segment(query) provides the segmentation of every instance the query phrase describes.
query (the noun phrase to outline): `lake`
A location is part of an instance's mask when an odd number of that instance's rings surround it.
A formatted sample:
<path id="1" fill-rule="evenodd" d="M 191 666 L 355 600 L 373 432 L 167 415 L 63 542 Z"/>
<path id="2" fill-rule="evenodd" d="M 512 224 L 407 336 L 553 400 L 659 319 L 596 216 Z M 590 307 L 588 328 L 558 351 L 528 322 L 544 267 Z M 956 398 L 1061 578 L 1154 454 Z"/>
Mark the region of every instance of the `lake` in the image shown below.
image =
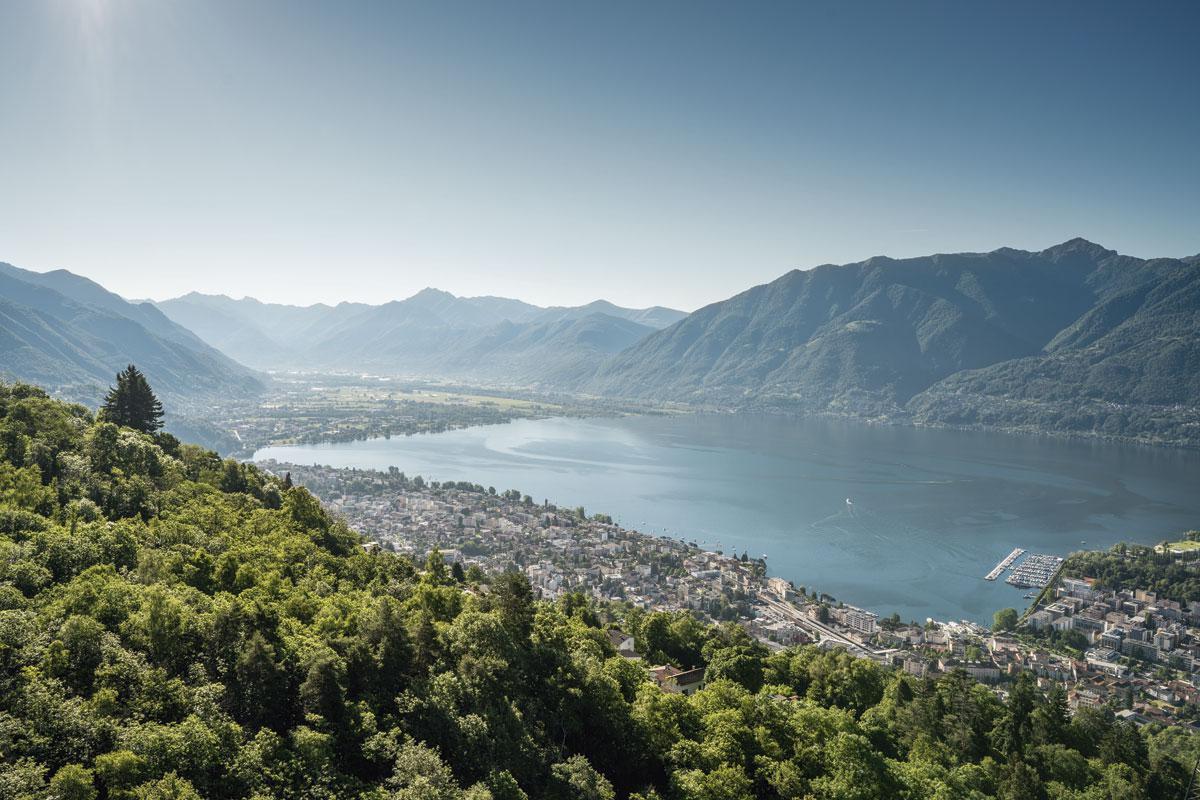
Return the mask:
<path id="1" fill-rule="evenodd" d="M 531 494 L 535 500 L 611 514 L 623 526 L 697 542 L 706 548 L 767 557 L 769 572 L 884 615 L 897 611 L 905 619 L 967 619 L 989 623 L 995 609 L 1026 606 L 1022 590 L 981 578 L 1014 547 L 1062 556 L 1073 550 L 1104 548 L 1120 540 L 1153 543 L 1200 525 L 1200 453 L 1194 451 L 984 433 L 882 426 L 818 419 L 705 414 L 594 419 L 544 419 L 431 434 L 337 444 L 273 447 L 259 451 L 254 458 L 345 467 L 400 470 L 432 480 L 463 480 Z"/>

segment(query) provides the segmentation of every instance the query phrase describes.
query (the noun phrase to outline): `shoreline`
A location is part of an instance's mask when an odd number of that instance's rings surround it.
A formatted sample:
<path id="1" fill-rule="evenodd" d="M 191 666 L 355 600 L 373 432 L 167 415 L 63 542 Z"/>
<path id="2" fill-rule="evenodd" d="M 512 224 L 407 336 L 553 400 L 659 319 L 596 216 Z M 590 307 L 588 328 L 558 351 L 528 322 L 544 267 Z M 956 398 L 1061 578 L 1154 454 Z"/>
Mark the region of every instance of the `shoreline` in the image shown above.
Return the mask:
<path id="1" fill-rule="evenodd" d="M 713 549 L 701 545 L 696 537 L 677 536 L 669 533 L 657 533 L 632 526 L 615 523 L 622 532 L 650 542 L 659 541 L 692 549 L 705 556 L 727 561 L 737 561 L 737 553 Z M 391 474 L 388 470 L 365 467 L 339 467 L 326 464 L 301 464 L 297 462 L 283 462 L 270 458 L 249 462 L 273 472 L 292 469 L 299 471 L 314 469 L 365 476 L 385 477 Z M 1033 600 L 1027 601 L 1020 589 L 1014 589 L 1014 602 L 1010 605 L 998 605 L 985 612 L 985 616 L 1007 608 L 1017 608 L 1024 618 L 1034 608 L 1047 588 L 1053 585 L 1066 561 L 1072 553 L 1086 551 L 1072 551 L 1064 554 L 1053 579 L 1044 587 L 1039 588 Z M 896 613 L 895 608 L 875 605 L 858 605 L 853 597 L 831 595 L 822 591 L 819 597 L 851 604 L 855 608 L 862 608 L 882 619 Z M 761 558 L 752 558 L 751 562 L 762 563 L 764 577 L 780 579 L 792 584 L 813 587 L 805 580 L 780 574 L 771 567 L 768 554 Z M 985 622 L 964 618 L 958 619 L 936 612 L 918 622 L 933 621 L 939 624 L 962 624 L 987 626 Z M 424 486 L 458 486 L 464 481 L 439 481 L 419 475 L 407 475 L 408 480 L 422 479 Z M 615 519 L 604 510 L 594 511 L 594 516 Z M 560 509 L 569 507 L 551 503 L 551 507 Z M 1021 547 L 1023 557 L 1032 554 Z M 373 532 L 359 531 L 365 535 L 374 536 Z M 1029 602 L 1028 606 L 1022 609 L 1021 601 Z M 981 583 L 989 579 L 979 576 Z M 1004 571 L 1012 568 L 1011 563 Z"/>

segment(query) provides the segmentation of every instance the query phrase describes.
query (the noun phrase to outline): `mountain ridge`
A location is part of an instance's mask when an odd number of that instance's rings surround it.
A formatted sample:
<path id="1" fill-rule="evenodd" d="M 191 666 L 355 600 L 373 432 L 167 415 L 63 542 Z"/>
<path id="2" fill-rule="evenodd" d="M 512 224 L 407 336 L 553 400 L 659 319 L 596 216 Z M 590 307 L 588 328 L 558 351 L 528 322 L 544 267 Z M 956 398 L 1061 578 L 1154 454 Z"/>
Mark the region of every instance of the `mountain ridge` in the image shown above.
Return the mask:
<path id="1" fill-rule="evenodd" d="M 98 402 L 117 371 L 133 361 L 142 368 L 162 394 L 180 408 L 191 408 L 231 394 L 248 394 L 263 388 L 256 375 L 174 322 L 152 305 L 130 303 L 90 280 L 61 269 L 41 274 L 0 262 L 0 372 L 11 378 L 36 381 L 48 386 L 66 398 L 91 404 Z"/>
<path id="2" fill-rule="evenodd" d="M 653 333 L 600 365 L 594 376 L 575 385 L 577 390 L 602 395 L 723 407 L 838 413 L 925 423 L 1059 430 L 1200 442 L 1200 436 L 1189 428 L 1200 394 L 1186 375 L 1200 360 L 1200 295 L 1193 290 L 1200 268 L 1194 260 L 1133 258 L 1077 237 L 1037 252 L 1004 247 L 987 253 L 938 254 L 901 260 L 878 255 L 861 262 L 796 270 L 701 309 L 669 327 Z M 1057 408 L 1053 414 L 1015 403 L 1021 373 L 1029 380 L 1068 356 L 1073 370 L 1059 392 L 1039 383 Z M 1167 343 L 1152 332 L 1165 324 L 1172 332 L 1169 355 L 1181 371 L 1174 376 L 1145 342 Z M 1074 418 L 1066 405 L 1102 400 L 1115 408 Z M 1119 406 L 1183 406 L 1182 411 L 1118 412 Z M 1175 284 L 1179 289 L 1165 298 L 1157 296 Z M 1088 351 L 1103 364 L 1086 362 Z"/>
<path id="3" fill-rule="evenodd" d="M 145 359 L 166 391 L 217 397 L 221 369 L 232 370 L 247 388 L 254 380 L 237 361 L 262 369 L 366 371 L 704 407 L 837 414 L 910 423 L 1076 433 L 1200 445 L 1200 333 L 1200 257 L 1136 259 L 1079 237 L 1034 252 L 1005 247 L 982 253 L 950 253 L 898 259 L 880 255 L 849 264 L 797 269 L 688 314 L 664 308 L 626 309 L 600 299 L 584 306 L 544 308 L 502 296 L 460 297 L 430 286 L 410 297 L 376 305 L 350 302 L 293 306 L 193 292 L 161 303 L 130 303 L 88 279 L 63 271 L 33 273 L 0 263 L 0 368 L 17 377 L 54 382 L 79 395 L 98 392 L 116 358 Z M 108 344 L 124 337 L 153 346 L 121 355 Z"/>
<path id="4" fill-rule="evenodd" d="M 522 341 L 531 344 L 563 320 L 581 320 L 599 312 L 605 319 L 592 320 L 591 325 L 606 328 L 599 338 L 608 341 L 625 340 L 636 329 L 622 323 L 629 322 L 651 331 L 687 316 L 682 312 L 660 306 L 632 310 L 601 300 L 579 307 L 541 307 L 515 299 L 493 296 L 461 297 L 429 286 L 412 296 L 375 305 L 355 304 L 296 306 L 265 304 L 251 298 L 233 300 L 227 296 L 192 293 L 156 303 L 165 314 L 195 332 L 203 340 L 235 358 L 260 369 L 371 369 L 437 376 L 453 364 L 454 377 L 492 378 L 500 372 L 496 363 L 522 364 L 517 373 L 539 382 L 553 377 L 550 368 L 534 369 L 535 358 L 512 351 L 498 352 L 491 348 L 505 336 L 515 349 Z M 564 364 L 563 379 L 581 380 L 581 363 L 597 363 L 612 353 L 578 343 L 573 353 L 549 356 L 548 362 Z M 468 364 L 460 351 L 487 353 L 489 360 Z M 525 337 L 505 334 L 505 325 L 529 326 Z"/>

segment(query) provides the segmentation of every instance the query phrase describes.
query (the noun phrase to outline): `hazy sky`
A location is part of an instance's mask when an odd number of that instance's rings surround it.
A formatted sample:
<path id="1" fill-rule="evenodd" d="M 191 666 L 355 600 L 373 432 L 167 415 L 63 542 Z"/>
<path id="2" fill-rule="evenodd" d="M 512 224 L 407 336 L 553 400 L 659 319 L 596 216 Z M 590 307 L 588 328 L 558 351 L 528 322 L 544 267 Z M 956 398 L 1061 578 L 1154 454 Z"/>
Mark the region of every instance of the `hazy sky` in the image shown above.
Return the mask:
<path id="1" fill-rule="evenodd" d="M 1200 2 L 737 3 L 599 2 L 205 2 L 182 0 L 0 0 L 0 260 L 37 270 L 67 267 L 130 297 L 166 298 L 192 289 L 287 302 L 394 299 L 431 285 L 460 294 L 502 294 L 544 304 L 576 304 L 602 296 L 627 305 L 665 304 L 691 310 L 799 266 L 1010 245 L 1036 249 L 1079 235 L 1133 255 L 1188 255 L 1200 250 Z"/>

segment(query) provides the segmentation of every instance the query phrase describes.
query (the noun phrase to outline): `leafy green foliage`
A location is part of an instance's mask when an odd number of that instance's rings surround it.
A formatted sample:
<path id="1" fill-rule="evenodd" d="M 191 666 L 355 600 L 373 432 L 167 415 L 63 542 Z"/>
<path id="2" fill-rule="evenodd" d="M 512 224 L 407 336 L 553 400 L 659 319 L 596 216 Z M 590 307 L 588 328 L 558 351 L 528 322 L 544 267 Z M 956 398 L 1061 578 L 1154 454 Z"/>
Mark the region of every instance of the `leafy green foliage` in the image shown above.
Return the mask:
<path id="1" fill-rule="evenodd" d="M 1009 631 L 1015 628 L 1019 620 L 1019 613 L 1012 607 L 998 610 L 994 615 L 993 630 L 998 631 Z"/>
<path id="2" fill-rule="evenodd" d="M 1073 577 L 1091 577 L 1096 579 L 1098 588 L 1110 590 L 1132 590 L 1140 588 L 1159 593 L 1161 596 L 1191 603 L 1200 600 L 1200 550 L 1176 554 L 1138 545 L 1118 544 L 1106 552 L 1086 551 L 1072 554 L 1064 564 L 1063 573 Z M 1196 531 L 1185 535 L 1190 539 L 1197 536 Z"/>
<path id="3" fill-rule="evenodd" d="M 922 682 L 843 653 L 808 647 L 769 653 L 736 625 L 706 627 L 686 613 L 644 612 L 569 595 L 556 604 L 539 601 L 522 575 L 453 574 L 436 554 L 421 570 L 405 558 L 361 547 L 360 537 L 329 516 L 306 490 L 202 450 L 113 425 L 25 386 L 0 386 L 0 444 L 8 489 L 0 501 L 0 798 L 89 800 L 302 799 L 520 800 L 524 798 L 686 800 L 1043 797 L 1066 800 L 1099 797 L 1176 798 L 1199 746 L 1183 731 L 1142 733 L 1096 708 L 1069 717 L 1061 691 L 1044 697 L 1028 679 L 1016 683 L 1007 704 L 960 672 Z M 704 670 L 709 685 L 690 697 L 661 691 L 640 664 L 617 656 L 603 627 L 612 621 L 633 633 L 651 659 Z"/>

